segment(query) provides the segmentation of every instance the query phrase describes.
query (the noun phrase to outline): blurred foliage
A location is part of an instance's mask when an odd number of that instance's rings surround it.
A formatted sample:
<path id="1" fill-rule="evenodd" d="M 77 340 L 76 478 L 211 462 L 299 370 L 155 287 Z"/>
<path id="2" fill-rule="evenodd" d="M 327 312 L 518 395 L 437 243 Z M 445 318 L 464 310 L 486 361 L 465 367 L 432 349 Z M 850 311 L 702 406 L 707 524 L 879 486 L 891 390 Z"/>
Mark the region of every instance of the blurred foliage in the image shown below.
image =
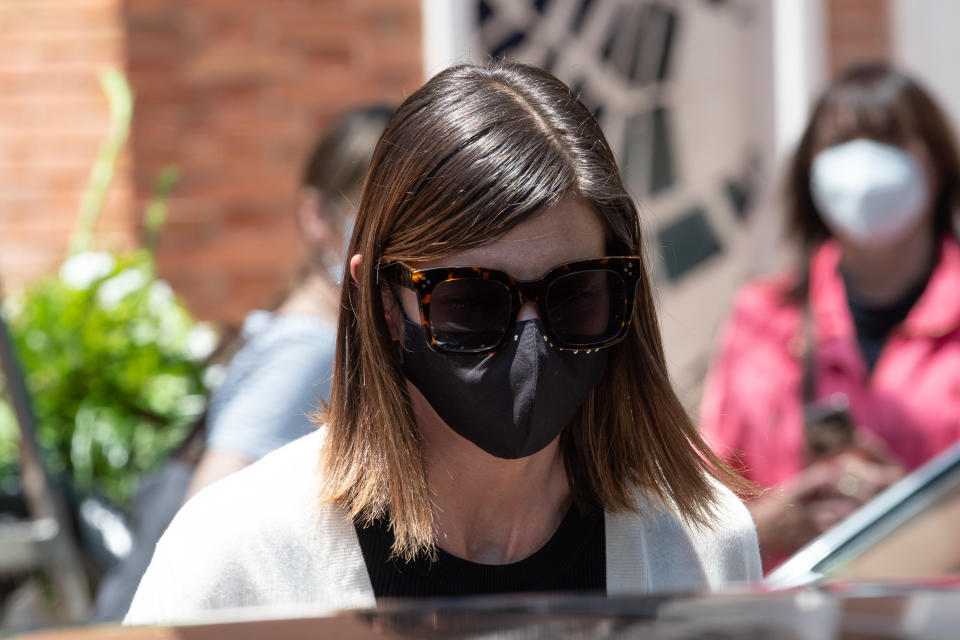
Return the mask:
<path id="1" fill-rule="evenodd" d="M 5 312 L 36 413 L 37 436 L 48 472 L 71 481 L 77 492 L 101 491 L 122 506 L 129 505 L 141 475 L 161 462 L 181 440 L 205 407 L 207 391 L 203 363 L 216 344 L 216 335 L 208 326 L 195 323 L 165 281 L 157 279 L 152 248 L 166 215 L 165 201 L 178 177 L 172 168 L 161 175 L 145 218 L 144 249 L 117 255 L 89 250 L 95 223 L 113 175 L 116 158 L 126 139 L 132 110 L 132 94 L 121 73 L 111 70 L 101 75 L 101 84 L 110 102 L 111 126 L 91 173 L 71 243 L 71 254 L 56 275 L 41 280 L 12 300 L 5 300 Z M 0 478 L 16 473 L 19 435 L 12 409 L 0 396 Z"/>
<path id="2" fill-rule="evenodd" d="M 206 406 L 202 362 L 217 341 L 214 332 L 204 325 L 196 324 L 165 282 L 155 279 L 153 259 L 147 250 L 121 256 L 89 252 L 75 255 L 65 262 L 59 277 L 41 280 L 12 306 L 9 322 L 37 415 L 38 441 L 45 453 L 47 469 L 54 474 L 70 476 L 79 492 L 96 487 L 121 504 L 128 504 L 141 474 L 155 466 L 181 441 L 189 427 Z M 9 408 L 0 404 L 0 470 L 16 463 L 16 444 L 9 436 L 17 432 Z"/>

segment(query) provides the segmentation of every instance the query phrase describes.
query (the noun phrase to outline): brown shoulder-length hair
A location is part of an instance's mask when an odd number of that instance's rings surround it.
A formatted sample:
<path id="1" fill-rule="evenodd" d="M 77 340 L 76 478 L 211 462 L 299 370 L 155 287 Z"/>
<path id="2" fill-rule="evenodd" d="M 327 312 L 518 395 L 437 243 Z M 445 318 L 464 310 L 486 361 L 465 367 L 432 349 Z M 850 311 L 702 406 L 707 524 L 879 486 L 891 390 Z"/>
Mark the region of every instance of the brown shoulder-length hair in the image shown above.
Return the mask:
<path id="1" fill-rule="evenodd" d="M 953 132 L 944 113 L 925 90 L 914 79 L 884 63 L 866 63 L 851 68 L 832 83 L 816 103 L 811 117 L 788 167 L 785 185 L 788 237 L 800 246 L 805 262 L 816 247 L 831 235 L 815 205 L 810 188 L 811 166 L 815 155 L 819 150 L 854 139 L 864 137 L 899 146 L 915 139 L 920 141 L 928 152 L 936 173 L 936 189 L 934 195 L 934 232 L 938 238 L 953 232 L 953 219 L 960 201 L 960 161 Z"/>
<path id="2" fill-rule="evenodd" d="M 415 262 L 446 257 L 493 241 L 537 211 L 556 205 L 566 194 L 584 198 L 604 222 L 610 254 L 641 253 L 641 228 L 636 206 L 624 188 L 612 153 L 594 117 L 562 82 L 541 69 L 514 63 L 454 66 L 433 77 L 398 108 L 379 141 L 364 186 L 349 254 L 362 254 L 357 281 L 343 287 L 331 397 L 326 417 L 327 432 L 321 454 L 322 502 L 342 504 L 360 524 L 387 515 L 395 536 L 394 555 L 406 558 L 435 550 L 433 503 L 425 471 L 421 438 L 408 396 L 395 345 L 391 341 L 381 300 L 378 267 L 398 261 Z M 745 483 L 710 451 L 678 400 L 669 380 L 648 276 L 644 268 L 630 335 L 611 349 L 605 378 L 590 394 L 561 437 L 562 456 L 577 504 L 617 512 L 637 510 L 636 491 L 675 506 L 685 520 L 698 525 L 712 524 L 717 496 L 709 475 L 740 490 Z"/>

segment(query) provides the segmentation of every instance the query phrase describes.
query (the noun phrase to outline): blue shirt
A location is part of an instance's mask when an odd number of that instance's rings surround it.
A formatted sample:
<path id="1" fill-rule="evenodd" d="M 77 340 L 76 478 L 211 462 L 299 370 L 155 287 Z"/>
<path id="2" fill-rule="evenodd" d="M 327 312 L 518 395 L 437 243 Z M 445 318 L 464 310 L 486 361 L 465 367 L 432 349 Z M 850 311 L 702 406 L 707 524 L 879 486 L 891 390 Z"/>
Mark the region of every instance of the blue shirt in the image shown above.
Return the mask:
<path id="1" fill-rule="evenodd" d="M 310 418 L 329 397 L 337 327 L 322 318 L 305 315 L 278 315 L 263 311 L 253 311 L 245 319 L 243 333 L 246 343 L 230 362 L 224 380 L 212 396 L 208 422 L 207 449 L 236 453 L 252 461 L 314 430 L 314 425 Z"/>

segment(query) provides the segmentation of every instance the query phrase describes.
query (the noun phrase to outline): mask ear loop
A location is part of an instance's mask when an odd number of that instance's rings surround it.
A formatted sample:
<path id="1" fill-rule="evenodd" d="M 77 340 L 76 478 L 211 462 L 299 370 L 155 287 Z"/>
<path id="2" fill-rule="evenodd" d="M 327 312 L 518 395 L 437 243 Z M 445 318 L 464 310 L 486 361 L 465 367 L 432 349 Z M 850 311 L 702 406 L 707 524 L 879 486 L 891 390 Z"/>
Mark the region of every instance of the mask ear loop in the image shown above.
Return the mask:
<path id="1" fill-rule="evenodd" d="M 409 350 L 404 344 L 404 337 L 403 324 L 407 322 L 412 323 L 414 322 L 407 316 L 399 295 L 395 289 L 393 283 L 388 282 L 387 285 L 393 298 L 401 317 L 400 339 L 393 341 L 395 344 L 398 361 L 402 366 L 403 360 L 403 352 Z"/>
<path id="2" fill-rule="evenodd" d="M 400 297 L 394 287 L 394 283 L 385 279 L 381 282 L 379 267 L 376 272 L 376 278 L 375 282 L 378 287 L 382 284 L 386 284 L 387 287 L 401 316 L 401 323 L 400 338 L 396 340 L 391 339 L 391 342 L 394 343 L 395 354 L 398 364 L 402 366 L 403 360 L 403 351 L 407 350 L 403 343 L 403 321 L 410 321 L 406 314 L 403 306 L 401 302 Z"/>

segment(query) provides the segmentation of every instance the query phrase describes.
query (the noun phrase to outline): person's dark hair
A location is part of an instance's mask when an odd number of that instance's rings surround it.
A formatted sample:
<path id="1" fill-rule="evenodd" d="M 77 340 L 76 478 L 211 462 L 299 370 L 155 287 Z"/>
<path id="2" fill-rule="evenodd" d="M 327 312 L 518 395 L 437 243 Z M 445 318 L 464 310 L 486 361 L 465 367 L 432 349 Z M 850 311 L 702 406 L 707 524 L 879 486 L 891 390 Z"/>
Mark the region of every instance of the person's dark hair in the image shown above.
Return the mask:
<path id="1" fill-rule="evenodd" d="M 315 144 L 303 171 L 300 185 L 315 189 L 323 200 L 325 206 L 339 212 L 343 210 L 344 198 L 353 206 L 358 197 L 362 181 L 369 166 L 373 150 L 379 137 L 394 111 L 393 107 L 382 105 L 372 105 L 348 110 L 326 128 Z"/>
<path id="2" fill-rule="evenodd" d="M 934 230 L 937 238 L 953 232 L 953 220 L 960 201 L 960 164 L 954 135 L 945 115 L 927 92 L 911 77 L 883 63 L 870 63 L 853 67 L 832 83 L 818 101 L 788 168 L 785 192 L 789 236 L 798 243 L 806 256 L 818 245 L 831 235 L 813 201 L 810 186 L 811 166 L 815 155 L 819 150 L 857 138 L 863 137 L 899 146 L 912 139 L 918 139 L 926 148 L 936 172 L 936 190 L 934 194 Z"/>
<path id="3" fill-rule="evenodd" d="M 443 258 L 493 241 L 535 213 L 553 206 L 568 194 L 582 197 L 604 223 L 609 254 L 639 254 L 643 250 L 638 210 L 623 185 L 613 155 L 595 118 L 561 81 L 541 69 L 514 63 L 493 63 L 486 66 L 463 65 L 449 68 L 431 79 L 400 106 L 378 144 L 363 189 L 350 254 L 362 254 L 357 281 L 343 287 L 331 397 L 327 414 L 318 418 L 328 424 L 321 455 L 322 501 L 341 504 L 361 523 L 387 515 L 395 536 L 394 554 L 407 558 L 435 549 L 433 512 L 420 437 L 397 354 L 385 320 L 377 268 L 400 260 L 409 263 Z M 561 436 L 561 447 L 576 502 L 583 507 L 618 512 L 637 510 L 637 492 L 672 506 L 690 523 L 709 526 L 715 513 L 716 492 L 711 475 L 738 489 L 748 491 L 747 484 L 710 451 L 678 399 L 669 380 L 649 278 L 644 267 L 630 335 L 610 351 L 606 373 Z"/>
<path id="4" fill-rule="evenodd" d="M 352 216 L 375 146 L 395 108 L 385 105 L 375 104 L 351 109 L 342 114 L 319 135 L 304 165 L 300 181 L 301 188 L 312 189 L 319 202 L 318 214 L 340 232 L 349 228 L 348 221 Z M 306 259 L 292 280 L 273 300 L 267 308 L 277 310 L 316 270 L 325 266 L 330 258 L 321 250 L 308 246 Z"/>

